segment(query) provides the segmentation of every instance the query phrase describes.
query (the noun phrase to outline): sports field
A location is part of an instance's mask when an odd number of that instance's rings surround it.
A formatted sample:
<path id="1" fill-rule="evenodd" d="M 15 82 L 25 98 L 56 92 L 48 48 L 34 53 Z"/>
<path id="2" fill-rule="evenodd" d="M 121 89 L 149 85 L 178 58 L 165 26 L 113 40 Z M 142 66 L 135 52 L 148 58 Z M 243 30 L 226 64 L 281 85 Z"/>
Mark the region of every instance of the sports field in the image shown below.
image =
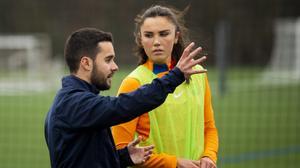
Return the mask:
<path id="1" fill-rule="evenodd" d="M 220 138 L 220 147 L 218 165 L 222 168 L 239 168 L 268 167 L 272 168 L 291 167 L 298 167 L 300 164 L 300 138 L 299 134 L 300 126 L 300 84 L 273 85 L 271 80 L 269 84 L 263 84 L 259 82 L 260 68 L 236 68 L 229 71 L 227 81 L 227 87 L 226 91 L 222 96 L 218 88 L 217 77 L 218 75 L 215 70 L 208 68 L 210 82 L 213 95 L 213 102 L 216 120 Z M 30 93 L 18 95 L 0 95 L 0 168 L 36 168 L 50 167 L 48 153 L 43 134 L 44 120 L 46 114 L 55 94 L 56 90 L 51 90 L 44 92 Z M 126 71 L 120 71 L 114 76 L 112 90 L 104 92 L 105 95 L 115 95 L 118 87 L 121 81 L 130 70 L 130 68 Z"/>

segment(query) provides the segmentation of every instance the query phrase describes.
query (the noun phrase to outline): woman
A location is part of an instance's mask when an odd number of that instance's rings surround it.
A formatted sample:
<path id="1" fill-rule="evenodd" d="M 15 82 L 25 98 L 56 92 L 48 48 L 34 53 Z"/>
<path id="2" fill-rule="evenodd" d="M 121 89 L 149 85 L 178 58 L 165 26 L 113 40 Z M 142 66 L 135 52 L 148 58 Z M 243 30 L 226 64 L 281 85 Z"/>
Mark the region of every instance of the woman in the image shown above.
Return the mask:
<path id="1" fill-rule="evenodd" d="M 142 164 L 141 167 L 190 167 L 216 167 L 217 154 L 218 148 L 218 134 L 215 125 L 211 100 L 211 95 L 206 73 L 198 75 L 194 75 L 176 89 L 174 93 L 169 95 L 165 102 L 151 113 L 147 113 L 127 123 L 116 126 L 112 128 L 113 134 L 117 148 L 121 148 L 127 145 L 137 135 L 141 135 L 145 141 L 144 144 L 155 144 L 154 153 L 149 160 Z M 187 42 L 187 30 L 184 26 L 183 17 L 183 13 L 171 8 L 156 5 L 149 8 L 136 18 L 135 40 L 137 45 L 137 54 L 140 58 L 139 66 L 124 79 L 119 90 L 119 94 L 132 91 L 136 89 L 140 86 L 151 82 L 155 77 L 161 77 L 176 65 L 180 57 Z M 194 68 L 203 69 L 200 65 Z"/>

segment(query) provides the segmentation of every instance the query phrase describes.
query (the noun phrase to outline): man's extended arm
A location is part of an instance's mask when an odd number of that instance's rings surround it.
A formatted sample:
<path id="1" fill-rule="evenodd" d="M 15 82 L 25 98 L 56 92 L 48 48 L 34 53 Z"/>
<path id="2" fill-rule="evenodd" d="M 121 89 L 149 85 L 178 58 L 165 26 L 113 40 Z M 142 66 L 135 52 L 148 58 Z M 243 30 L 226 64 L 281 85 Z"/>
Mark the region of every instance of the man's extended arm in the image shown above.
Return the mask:
<path id="1" fill-rule="evenodd" d="M 184 51 L 175 68 L 168 73 L 168 74 L 161 78 L 154 79 L 151 84 L 144 85 L 135 91 L 126 94 L 122 94 L 117 97 L 106 97 L 86 92 L 71 92 L 68 99 L 65 99 L 63 104 L 69 104 L 67 111 L 62 109 L 62 113 L 58 115 L 63 124 L 72 129 L 83 129 L 88 127 L 101 128 L 105 128 L 128 121 L 140 115 L 157 107 L 163 103 L 168 94 L 173 92 L 177 86 L 194 74 L 207 72 L 204 70 L 194 70 L 192 67 L 204 61 L 205 57 L 194 60 L 194 56 L 200 52 L 201 48 L 198 48 L 191 52 L 191 50 L 194 45 L 192 42 Z M 72 113 L 70 114 L 63 114 L 64 111 Z M 57 107 L 61 109 L 65 107 Z"/>

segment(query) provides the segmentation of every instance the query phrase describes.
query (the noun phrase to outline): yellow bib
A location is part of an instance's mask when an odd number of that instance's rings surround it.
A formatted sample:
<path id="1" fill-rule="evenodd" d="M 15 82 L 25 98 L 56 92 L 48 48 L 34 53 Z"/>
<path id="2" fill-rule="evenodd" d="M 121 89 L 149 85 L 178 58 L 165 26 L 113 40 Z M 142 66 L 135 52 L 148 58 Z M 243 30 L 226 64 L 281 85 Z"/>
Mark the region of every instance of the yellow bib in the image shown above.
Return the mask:
<path id="1" fill-rule="evenodd" d="M 204 148 L 204 107 L 205 79 L 205 75 L 202 74 L 192 75 L 189 85 L 185 82 L 176 88 L 173 94 L 169 94 L 165 102 L 160 106 L 149 113 L 150 123 L 150 133 L 149 137 L 142 145 L 147 145 L 154 144 L 155 146 L 154 153 L 165 153 L 188 159 L 198 160 L 202 155 Z M 157 77 L 154 73 L 141 64 L 128 76 L 137 79 L 141 85 L 147 84 Z M 202 67 L 197 65 L 195 68 L 202 69 Z"/>

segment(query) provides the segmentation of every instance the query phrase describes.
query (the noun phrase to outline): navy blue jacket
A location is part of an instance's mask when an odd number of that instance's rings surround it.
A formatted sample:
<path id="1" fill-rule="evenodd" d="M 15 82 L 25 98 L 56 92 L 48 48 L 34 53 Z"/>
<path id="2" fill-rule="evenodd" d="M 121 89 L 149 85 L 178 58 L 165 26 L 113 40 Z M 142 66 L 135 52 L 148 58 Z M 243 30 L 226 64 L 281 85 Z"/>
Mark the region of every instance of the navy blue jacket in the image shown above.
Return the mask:
<path id="1" fill-rule="evenodd" d="M 177 86 L 184 81 L 184 74 L 177 68 L 175 68 L 160 79 L 155 79 L 151 84 L 145 85 L 133 92 L 119 95 L 118 97 L 100 96 L 96 87 L 72 75 L 62 78 L 62 87 L 58 92 L 52 105 L 47 115 L 45 123 L 45 136 L 50 155 L 51 167 L 56 168 L 70 167 L 87 168 L 114 168 L 125 167 L 133 164 L 130 158 L 127 148 L 120 150 L 116 150 L 110 129 L 111 126 L 132 120 L 136 117 L 157 107 L 164 102 L 168 94 L 173 92 Z"/>

